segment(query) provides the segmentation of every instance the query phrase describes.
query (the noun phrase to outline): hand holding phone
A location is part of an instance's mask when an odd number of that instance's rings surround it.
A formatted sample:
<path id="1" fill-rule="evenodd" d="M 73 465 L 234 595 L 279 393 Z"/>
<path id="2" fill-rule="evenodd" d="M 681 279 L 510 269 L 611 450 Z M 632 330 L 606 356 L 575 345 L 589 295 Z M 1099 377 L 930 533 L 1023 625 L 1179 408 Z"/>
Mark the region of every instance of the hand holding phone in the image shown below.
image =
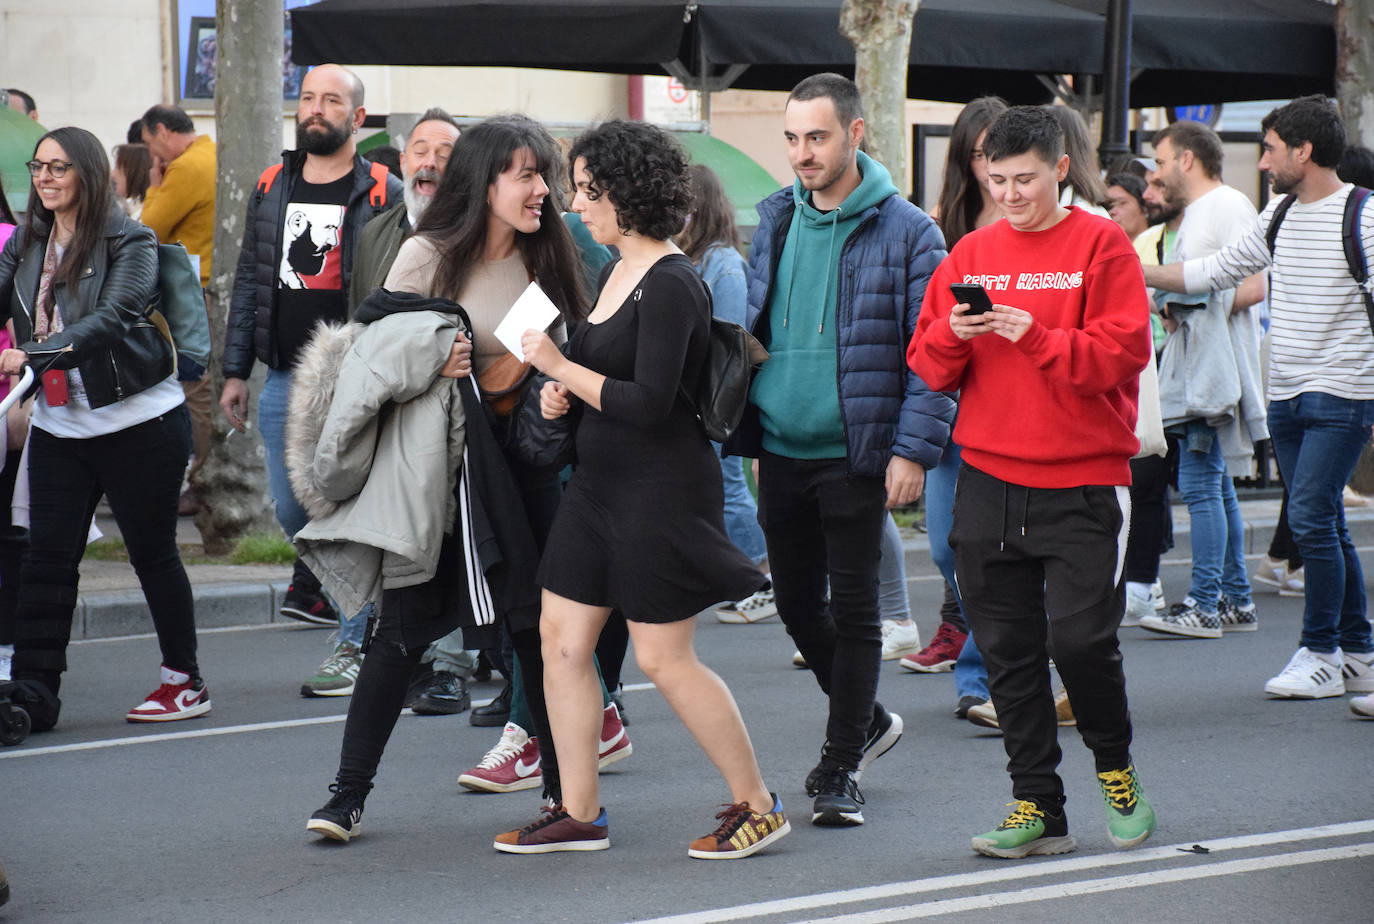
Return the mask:
<path id="1" fill-rule="evenodd" d="M 950 285 L 950 289 L 957 303 L 962 303 L 970 306 L 965 316 L 981 315 L 991 310 L 993 306 L 989 296 L 981 284 L 968 284 L 956 283 Z"/>

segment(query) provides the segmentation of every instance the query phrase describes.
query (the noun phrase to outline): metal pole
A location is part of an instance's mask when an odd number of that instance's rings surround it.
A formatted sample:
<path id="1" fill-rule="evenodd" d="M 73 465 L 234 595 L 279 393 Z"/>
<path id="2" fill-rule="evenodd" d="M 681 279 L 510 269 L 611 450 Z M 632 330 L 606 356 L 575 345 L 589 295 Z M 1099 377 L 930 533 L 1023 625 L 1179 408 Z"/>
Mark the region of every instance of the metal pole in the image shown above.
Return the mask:
<path id="1" fill-rule="evenodd" d="M 1101 166 L 1106 167 L 1120 156 L 1130 153 L 1128 142 L 1129 85 L 1131 62 L 1132 0 L 1109 0 L 1106 21 L 1104 56 L 1104 90 L 1101 141 L 1098 151 Z"/>

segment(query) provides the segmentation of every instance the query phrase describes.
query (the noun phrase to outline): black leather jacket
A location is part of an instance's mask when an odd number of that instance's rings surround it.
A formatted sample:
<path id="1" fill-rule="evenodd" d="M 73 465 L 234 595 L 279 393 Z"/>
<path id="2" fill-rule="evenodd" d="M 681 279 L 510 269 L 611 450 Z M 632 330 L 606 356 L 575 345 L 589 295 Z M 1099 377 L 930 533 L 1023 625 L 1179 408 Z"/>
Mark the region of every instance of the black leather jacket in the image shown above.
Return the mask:
<path id="1" fill-rule="evenodd" d="M 46 367 L 80 370 L 91 408 L 108 406 L 145 390 L 173 374 L 172 347 L 147 318 L 158 284 L 158 254 L 154 231 L 127 216 L 112 203 L 103 236 L 98 239 L 88 265 L 73 285 L 58 284 L 56 295 L 65 327 L 39 343 L 33 341 L 34 309 L 47 241 L 46 235 L 26 242 L 24 228 L 16 230 L 0 252 L 0 306 L 8 303 L 17 342 L 39 369 Z"/>

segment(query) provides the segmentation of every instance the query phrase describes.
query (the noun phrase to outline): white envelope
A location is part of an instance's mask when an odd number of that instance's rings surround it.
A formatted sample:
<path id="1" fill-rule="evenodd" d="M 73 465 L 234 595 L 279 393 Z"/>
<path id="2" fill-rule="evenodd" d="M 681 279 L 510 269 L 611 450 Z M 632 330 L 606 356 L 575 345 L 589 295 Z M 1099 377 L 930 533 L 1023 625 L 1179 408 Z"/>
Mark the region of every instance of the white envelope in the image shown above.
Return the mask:
<path id="1" fill-rule="evenodd" d="M 518 360 L 525 361 L 520 339 L 526 330 L 546 331 L 560 315 L 559 309 L 546 295 L 536 282 L 531 282 L 495 329 L 494 335 Z"/>

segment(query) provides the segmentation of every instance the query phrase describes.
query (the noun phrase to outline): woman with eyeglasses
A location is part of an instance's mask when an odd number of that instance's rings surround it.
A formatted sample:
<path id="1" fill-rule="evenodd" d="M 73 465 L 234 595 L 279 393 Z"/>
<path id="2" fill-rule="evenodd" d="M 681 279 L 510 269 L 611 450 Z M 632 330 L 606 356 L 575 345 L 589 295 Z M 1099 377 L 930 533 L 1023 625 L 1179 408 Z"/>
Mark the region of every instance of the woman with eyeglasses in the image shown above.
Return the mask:
<path id="1" fill-rule="evenodd" d="M 61 706 L 58 695 L 77 594 L 78 568 L 95 508 L 106 497 L 144 591 L 162 653 L 161 686 L 125 715 L 130 722 L 158 722 L 190 718 L 210 712 L 210 697 L 198 670 L 192 593 L 176 544 L 177 502 L 191 443 L 182 390 L 174 377 L 172 348 L 147 318 L 158 282 L 158 254 L 154 232 L 123 214 L 112 193 L 108 157 L 94 134 L 68 126 L 43 135 L 28 166 L 33 181 L 24 222 L 0 251 L 0 304 L 8 304 L 18 347 L 0 352 L 0 374 L 18 374 L 26 363 L 41 373 L 28 449 L 30 552 L 24 564 L 14 631 L 13 680 L 19 685 L 14 697 L 29 710 L 35 732 L 53 728 Z"/>

